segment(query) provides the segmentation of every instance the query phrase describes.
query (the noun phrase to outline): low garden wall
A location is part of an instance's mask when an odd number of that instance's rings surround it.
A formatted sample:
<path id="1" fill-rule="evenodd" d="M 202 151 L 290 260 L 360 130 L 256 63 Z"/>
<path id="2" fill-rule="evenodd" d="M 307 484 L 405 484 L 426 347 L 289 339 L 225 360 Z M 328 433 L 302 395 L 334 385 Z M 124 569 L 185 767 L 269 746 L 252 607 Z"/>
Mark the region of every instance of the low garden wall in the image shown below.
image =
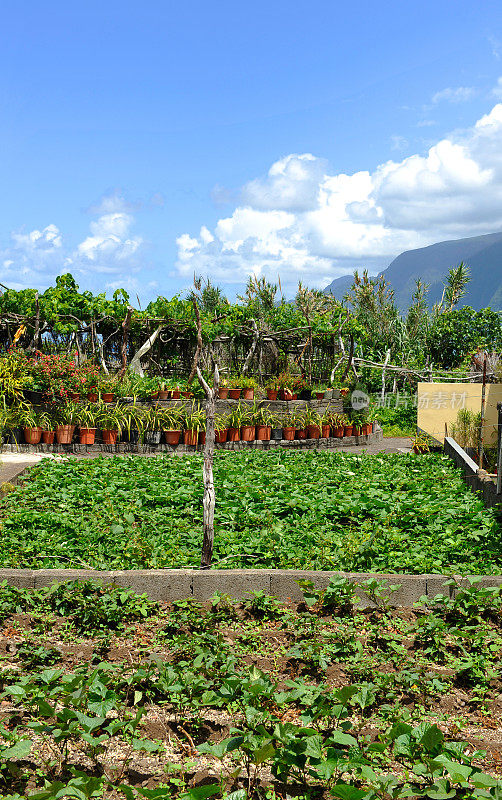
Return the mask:
<path id="1" fill-rule="evenodd" d="M 383 581 L 388 585 L 401 585 L 392 595 L 391 602 L 394 606 L 412 607 L 422 596 L 433 597 L 438 594 L 451 595 L 454 589 L 442 585 L 451 577 L 437 574 L 393 574 L 351 573 L 330 571 L 247 569 L 223 570 L 192 570 L 188 569 L 108 571 L 61 569 L 0 569 L 0 580 L 12 586 L 36 589 L 54 582 L 91 579 L 131 589 L 141 594 L 145 593 L 152 599 L 168 602 L 186 599 L 192 597 L 202 601 L 211 598 L 215 593 L 226 594 L 235 599 L 241 599 L 256 591 L 262 591 L 285 602 L 289 601 L 300 602 L 304 597 L 297 580 L 311 580 L 317 588 L 325 588 L 333 576 L 341 576 L 358 583 L 374 578 Z M 502 586 L 502 576 L 482 576 L 481 586 Z M 362 589 L 358 592 L 362 605 L 370 604 Z M 467 579 L 458 577 L 458 582 L 468 585 Z"/>
<path id="2" fill-rule="evenodd" d="M 487 507 L 492 507 L 502 502 L 502 495 L 497 494 L 495 480 L 484 470 L 479 468 L 475 462 L 452 437 L 445 436 L 443 448 L 446 455 L 447 454 L 463 472 L 463 479 L 467 486 L 473 491 L 481 494 L 484 502 Z"/>

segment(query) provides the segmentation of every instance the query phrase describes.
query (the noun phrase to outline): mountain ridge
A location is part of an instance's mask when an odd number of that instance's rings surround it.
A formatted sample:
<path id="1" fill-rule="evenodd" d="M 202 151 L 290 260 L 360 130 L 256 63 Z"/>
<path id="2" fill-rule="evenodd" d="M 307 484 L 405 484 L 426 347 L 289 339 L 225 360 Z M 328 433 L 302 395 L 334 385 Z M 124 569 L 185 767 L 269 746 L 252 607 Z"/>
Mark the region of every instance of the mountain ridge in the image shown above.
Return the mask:
<path id="1" fill-rule="evenodd" d="M 383 275 L 394 290 L 396 304 L 401 311 L 405 311 L 411 303 L 412 296 L 418 278 L 430 285 L 428 301 L 431 305 L 441 299 L 443 288 L 443 282 L 449 270 L 463 261 L 471 270 L 471 279 L 466 288 L 466 293 L 459 304 L 461 306 L 471 306 L 477 309 L 489 306 L 496 310 L 502 310 L 502 231 L 475 237 L 443 241 L 421 248 L 405 251 L 399 255 L 383 270 L 377 275 Z M 353 274 L 335 279 L 324 291 L 341 299 L 352 284 Z"/>

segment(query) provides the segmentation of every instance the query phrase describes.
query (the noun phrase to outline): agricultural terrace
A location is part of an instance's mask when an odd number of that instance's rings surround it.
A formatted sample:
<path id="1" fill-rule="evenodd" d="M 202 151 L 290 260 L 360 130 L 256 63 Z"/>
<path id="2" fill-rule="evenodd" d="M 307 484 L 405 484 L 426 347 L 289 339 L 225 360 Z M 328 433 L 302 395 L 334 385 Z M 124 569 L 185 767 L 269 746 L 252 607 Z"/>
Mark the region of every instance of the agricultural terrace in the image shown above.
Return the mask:
<path id="1" fill-rule="evenodd" d="M 325 451 L 259 453 L 251 452 L 217 453 L 214 466 L 216 495 L 214 566 L 226 568 L 246 567 L 425 573 L 500 573 L 502 569 L 501 528 L 494 510 L 484 509 L 481 499 L 466 488 L 456 467 L 443 455 L 351 455 Z M 81 460 L 45 460 L 31 470 L 22 487 L 7 495 L 2 504 L 0 563 L 3 567 L 65 567 L 111 569 L 198 567 L 202 538 L 202 504 L 201 455 L 187 457 L 103 457 Z"/>

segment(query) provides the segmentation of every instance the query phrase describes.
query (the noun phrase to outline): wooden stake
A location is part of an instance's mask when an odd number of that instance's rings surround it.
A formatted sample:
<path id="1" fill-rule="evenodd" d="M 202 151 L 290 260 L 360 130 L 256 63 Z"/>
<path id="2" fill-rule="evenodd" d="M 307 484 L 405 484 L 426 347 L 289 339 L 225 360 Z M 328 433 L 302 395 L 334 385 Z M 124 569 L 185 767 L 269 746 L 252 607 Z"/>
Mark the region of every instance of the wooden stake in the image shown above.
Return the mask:
<path id="1" fill-rule="evenodd" d="M 211 389 L 205 380 L 198 365 L 197 374 L 206 396 L 206 438 L 203 457 L 203 480 L 204 484 L 203 507 L 203 539 L 200 569 L 207 569 L 211 567 L 213 553 L 215 496 L 213 469 L 215 442 L 215 420 L 216 398 L 218 397 L 220 376 L 217 363 L 215 362 L 214 371 L 213 388 Z"/>

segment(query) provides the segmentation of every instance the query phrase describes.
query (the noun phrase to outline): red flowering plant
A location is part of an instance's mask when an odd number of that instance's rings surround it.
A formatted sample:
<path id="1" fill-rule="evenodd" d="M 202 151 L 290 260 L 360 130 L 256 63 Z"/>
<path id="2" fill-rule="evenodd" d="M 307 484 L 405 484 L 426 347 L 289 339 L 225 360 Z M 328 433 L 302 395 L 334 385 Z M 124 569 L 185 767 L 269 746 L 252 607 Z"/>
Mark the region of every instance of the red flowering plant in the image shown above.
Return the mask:
<path id="1" fill-rule="evenodd" d="M 88 390 L 88 386 L 96 383 L 99 370 L 93 365 L 78 366 L 74 356 L 62 354 L 47 354 L 37 351 L 32 358 L 27 359 L 27 370 L 30 376 L 30 388 L 43 392 L 47 400 L 68 400 L 71 394 L 80 393 Z"/>

